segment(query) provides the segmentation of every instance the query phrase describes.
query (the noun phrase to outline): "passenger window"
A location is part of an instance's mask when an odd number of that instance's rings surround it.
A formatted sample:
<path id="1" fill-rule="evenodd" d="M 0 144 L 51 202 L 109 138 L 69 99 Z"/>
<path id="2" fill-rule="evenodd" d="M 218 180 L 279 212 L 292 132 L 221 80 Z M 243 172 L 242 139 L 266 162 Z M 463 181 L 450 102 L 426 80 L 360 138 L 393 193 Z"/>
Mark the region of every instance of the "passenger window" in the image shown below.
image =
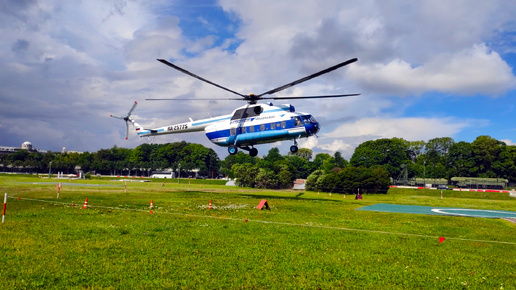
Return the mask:
<path id="1" fill-rule="evenodd" d="M 260 125 L 260 130 L 263 131 L 265 130 L 265 125 L 263 124 Z"/>
<path id="2" fill-rule="evenodd" d="M 275 123 L 271 123 L 270 126 L 271 126 L 271 130 L 274 130 L 275 128 Z"/>
<path id="3" fill-rule="evenodd" d="M 249 127 L 249 132 L 255 132 L 255 130 L 254 126 L 250 126 L 252 127 Z"/>
<path id="4" fill-rule="evenodd" d="M 231 128 L 230 133 L 231 137 L 232 136 L 236 135 L 236 128 Z"/>
<path id="5" fill-rule="evenodd" d="M 246 127 L 242 127 L 242 133 L 244 133 L 245 135 L 246 131 Z"/>

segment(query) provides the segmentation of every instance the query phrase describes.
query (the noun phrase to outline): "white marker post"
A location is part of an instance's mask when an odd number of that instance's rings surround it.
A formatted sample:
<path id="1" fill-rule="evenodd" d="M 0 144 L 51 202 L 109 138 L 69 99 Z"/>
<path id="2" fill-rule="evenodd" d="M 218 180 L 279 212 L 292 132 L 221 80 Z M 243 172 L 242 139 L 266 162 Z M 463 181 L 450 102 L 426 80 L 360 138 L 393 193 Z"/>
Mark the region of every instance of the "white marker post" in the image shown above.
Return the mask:
<path id="1" fill-rule="evenodd" d="M 5 193 L 4 200 L 3 208 L 2 223 L 4 223 L 5 219 L 6 207 L 7 197 L 7 193 Z"/>

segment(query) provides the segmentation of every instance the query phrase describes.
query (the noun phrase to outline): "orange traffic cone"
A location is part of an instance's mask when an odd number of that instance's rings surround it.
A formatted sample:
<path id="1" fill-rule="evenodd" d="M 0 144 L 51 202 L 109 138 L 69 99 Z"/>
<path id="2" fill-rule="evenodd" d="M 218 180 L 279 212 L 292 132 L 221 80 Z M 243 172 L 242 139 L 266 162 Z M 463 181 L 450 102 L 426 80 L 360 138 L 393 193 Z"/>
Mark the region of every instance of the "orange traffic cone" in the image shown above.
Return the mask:
<path id="1" fill-rule="evenodd" d="M 209 209 L 212 209 L 212 202 L 210 199 L 209 204 Z"/>
<path id="2" fill-rule="evenodd" d="M 150 205 L 150 207 L 148 208 L 153 209 L 154 205 L 153 207 L 153 200 L 151 200 Z"/>
<path id="3" fill-rule="evenodd" d="M 86 198 L 83 208 L 84 209 L 86 209 L 88 206 L 88 198 Z"/>

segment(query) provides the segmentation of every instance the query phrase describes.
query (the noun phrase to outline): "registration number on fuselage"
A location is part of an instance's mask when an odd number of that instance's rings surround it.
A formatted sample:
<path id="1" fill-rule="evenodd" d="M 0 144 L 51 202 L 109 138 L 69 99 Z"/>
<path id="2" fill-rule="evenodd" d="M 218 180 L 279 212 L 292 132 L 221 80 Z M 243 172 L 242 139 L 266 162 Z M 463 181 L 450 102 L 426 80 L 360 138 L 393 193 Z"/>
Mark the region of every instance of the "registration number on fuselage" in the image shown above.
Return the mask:
<path id="1" fill-rule="evenodd" d="M 170 126 L 166 129 L 169 131 L 173 131 L 182 130 L 188 129 L 188 125 L 186 124 L 180 124 L 178 125 Z"/>

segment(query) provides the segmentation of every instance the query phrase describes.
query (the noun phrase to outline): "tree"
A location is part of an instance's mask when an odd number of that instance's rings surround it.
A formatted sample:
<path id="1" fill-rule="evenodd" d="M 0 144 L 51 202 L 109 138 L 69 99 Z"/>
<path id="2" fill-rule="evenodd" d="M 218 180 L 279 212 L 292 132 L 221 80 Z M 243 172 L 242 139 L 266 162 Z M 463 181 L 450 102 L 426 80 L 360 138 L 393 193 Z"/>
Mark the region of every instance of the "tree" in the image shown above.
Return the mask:
<path id="1" fill-rule="evenodd" d="M 336 151 L 333 158 L 334 160 L 335 166 L 340 168 L 344 168 L 348 166 L 349 164 L 349 162 L 345 159 L 343 158 L 341 153 L 338 151 Z"/>
<path id="2" fill-rule="evenodd" d="M 329 154 L 325 153 L 321 153 L 317 154 L 312 164 L 312 170 L 316 170 L 321 169 L 322 165 L 323 165 L 324 161 L 332 158 Z"/>
<path id="3" fill-rule="evenodd" d="M 253 187 L 257 186 L 256 185 L 256 178 L 258 175 L 259 171 L 258 167 L 251 165 L 253 164 L 246 163 L 244 164 L 237 164 L 233 165 L 232 170 L 236 180 L 235 184 L 238 186 Z"/>
<path id="4" fill-rule="evenodd" d="M 295 168 L 296 174 L 296 178 L 303 179 L 307 178 L 310 175 L 311 171 L 311 163 L 307 160 L 306 159 L 296 155 L 292 155 L 289 153 L 285 160 Z"/>
<path id="5" fill-rule="evenodd" d="M 310 161 L 313 153 L 311 149 L 305 148 L 301 148 L 295 153 L 289 152 L 288 155 L 291 156 L 297 156 L 306 160 L 306 161 Z"/>
<path id="6" fill-rule="evenodd" d="M 350 164 L 355 167 L 370 167 L 374 165 L 382 165 L 389 173 L 391 177 L 396 177 L 401 173 L 400 165 L 411 163 L 408 152 L 408 146 L 405 140 L 397 138 L 393 138 L 391 139 L 379 139 L 372 141 L 367 141 L 359 145 L 355 150 L 354 154 L 350 160 Z"/>
<path id="7" fill-rule="evenodd" d="M 319 178 L 323 175 L 324 175 L 324 171 L 320 170 L 315 170 L 308 176 L 306 181 L 305 186 L 307 190 L 313 191 L 317 190 L 317 182 Z"/>
<path id="8" fill-rule="evenodd" d="M 428 141 L 425 146 L 425 157 L 427 174 L 426 176 L 430 178 L 450 178 L 450 177 L 446 168 L 449 167 L 449 153 L 450 149 L 455 143 L 453 139 L 449 137 L 442 137 L 440 138 L 435 138 Z"/>
<path id="9" fill-rule="evenodd" d="M 476 176 L 476 172 L 471 171 L 475 166 L 475 159 L 473 158 L 473 154 L 472 147 L 471 143 L 462 141 L 453 144 L 449 149 L 449 159 L 448 168 L 449 176 L 464 177 L 469 177 Z M 474 171 L 478 171 L 475 168 Z"/>
<path id="10" fill-rule="evenodd" d="M 425 142 L 423 141 L 406 141 L 406 143 L 408 147 L 408 154 L 410 159 L 414 162 L 416 162 L 421 155 L 423 155 L 423 149 L 425 146 Z"/>
<path id="11" fill-rule="evenodd" d="M 221 173 L 232 178 L 234 177 L 231 170 L 233 165 L 237 164 L 241 164 L 248 163 L 254 165 L 258 159 L 258 157 L 252 157 L 248 154 L 245 153 L 241 151 L 240 150 L 237 154 L 233 155 L 228 155 L 224 160 L 219 162 L 219 169 Z"/>
<path id="12" fill-rule="evenodd" d="M 477 170 L 478 177 L 492 178 L 503 175 L 500 169 L 501 168 L 500 163 L 504 163 L 501 159 L 501 153 L 506 150 L 506 144 L 493 138 L 489 136 L 479 136 L 471 143 L 472 152 L 475 157 L 475 166 Z"/>

